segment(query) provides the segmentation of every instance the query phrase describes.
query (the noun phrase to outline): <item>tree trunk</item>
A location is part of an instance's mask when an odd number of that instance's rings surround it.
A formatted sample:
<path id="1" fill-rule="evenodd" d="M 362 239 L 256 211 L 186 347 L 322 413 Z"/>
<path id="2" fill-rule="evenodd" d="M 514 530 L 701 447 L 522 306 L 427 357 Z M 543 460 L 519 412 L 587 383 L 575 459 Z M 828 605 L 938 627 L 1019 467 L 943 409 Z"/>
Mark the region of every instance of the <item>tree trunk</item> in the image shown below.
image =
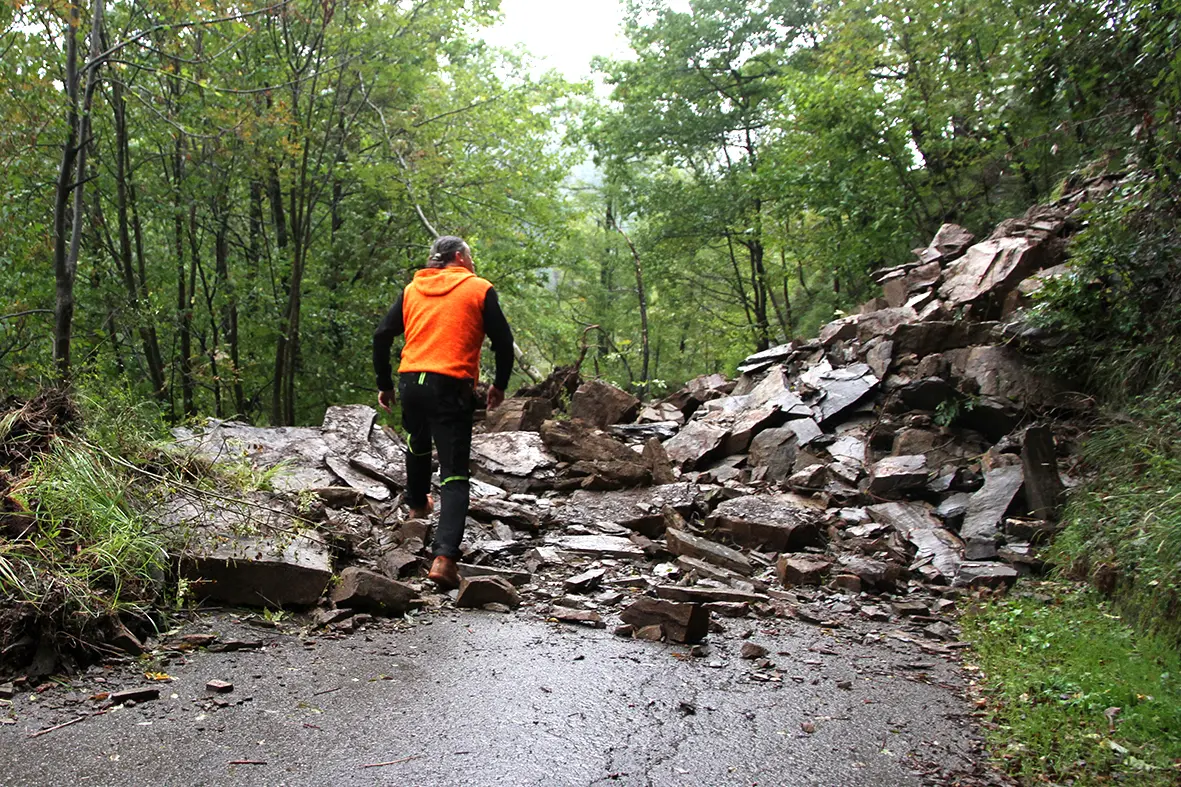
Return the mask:
<path id="1" fill-rule="evenodd" d="M 130 183 L 129 142 L 122 82 L 116 79 L 113 83 L 113 112 L 115 129 L 116 198 L 119 244 L 119 262 L 122 278 L 131 308 L 137 323 L 145 362 L 154 397 L 162 401 L 166 394 L 162 360 L 160 356 L 154 320 L 145 305 L 147 294 L 146 282 L 137 278 L 133 259 L 131 218 L 133 193 Z M 144 269 L 142 257 L 142 238 L 137 225 L 135 232 L 137 244 L 140 249 L 140 271 Z"/>
<path id="2" fill-rule="evenodd" d="M 78 153 L 78 99 L 77 28 L 80 23 L 79 6 L 73 5 L 70 10 L 70 22 L 65 33 L 66 45 L 65 91 L 68 99 L 66 140 L 64 144 L 55 194 L 54 225 L 55 320 L 54 337 L 54 357 L 59 378 L 64 382 L 68 381 L 70 373 L 70 342 L 74 304 L 73 293 L 74 271 L 70 270 L 67 238 L 69 199 L 74 187 L 75 166 Z"/>
<path id="3" fill-rule="evenodd" d="M 610 218 L 616 230 L 624 239 L 633 255 L 641 329 L 642 359 L 640 387 L 640 397 L 644 398 L 647 394 L 649 383 L 649 336 L 646 291 L 644 283 L 641 259 L 635 246 L 628 235 L 620 228 L 613 215 L 609 213 Z"/>

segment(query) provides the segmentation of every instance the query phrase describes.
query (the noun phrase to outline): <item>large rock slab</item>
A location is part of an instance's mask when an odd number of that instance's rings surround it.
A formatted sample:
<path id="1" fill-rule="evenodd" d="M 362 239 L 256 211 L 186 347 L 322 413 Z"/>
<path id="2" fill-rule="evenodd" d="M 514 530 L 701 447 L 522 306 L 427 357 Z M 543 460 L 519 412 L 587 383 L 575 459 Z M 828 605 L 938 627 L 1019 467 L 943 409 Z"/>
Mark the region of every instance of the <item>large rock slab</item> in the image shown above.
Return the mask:
<path id="1" fill-rule="evenodd" d="M 601 522 L 610 522 L 635 531 L 651 538 L 664 534 L 665 524 L 664 508 L 670 507 L 683 517 L 688 518 L 704 509 L 704 496 L 700 487 L 693 483 L 679 482 L 646 488 L 601 492 L 578 490 L 571 494 L 554 516 L 561 523 L 591 526 Z"/>
<path id="2" fill-rule="evenodd" d="M 1065 489 L 1058 471 L 1056 451 L 1052 432 L 1048 426 L 1035 426 L 1027 429 L 1024 436 L 1022 451 L 1022 463 L 1025 485 L 1025 492 L 1031 515 L 1036 518 L 1052 522 L 1057 520 Z"/>
<path id="3" fill-rule="evenodd" d="M 965 553 L 969 560 L 996 558 L 1004 516 L 1025 482 L 1021 465 L 1012 465 L 985 471 L 984 486 L 971 496 L 960 533 L 965 545 Z"/>
<path id="4" fill-rule="evenodd" d="M 549 400 L 543 397 L 515 397 L 506 400 L 497 408 L 487 413 L 484 424 L 485 431 L 489 433 L 513 431 L 539 431 L 542 424 L 552 416 L 553 408 Z"/>
<path id="5" fill-rule="evenodd" d="M 176 496 L 154 512 L 152 516 L 170 528 L 187 528 L 192 534 L 179 562 L 180 575 L 189 582 L 195 596 L 235 604 L 268 607 L 312 605 L 320 598 L 333 575 L 329 548 L 314 531 L 300 529 L 298 521 L 281 509 L 283 502 L 259 496 L 239 503 L 195 497 Z"/>
<path id="6" fill-rule="evenodd" d="M 650 627 L 658 627 L 665 640 L 682 643 L 692 643 L 701 641 L 709 632 L 709 612 L 699 604 L 681 603 L 648 598 L 641 598 L 634 602 L 621 613 L 621 619 L 638 631 Z"/>
<path id="7" fill-rule="evenodd" d="M 1046 407 L 1059 403 L 1062 395 L 1062 385 L 1044 373 L 1033 369 L 1022 353 L 1014 347 L 1002 346 L 984 346 L 952 350 L 946 353 L 953 375 L 959 379 L 971 381 L 981 396 L 1000 398 L 1021 406 Z"/>
<path id="8" fill-rule="evenodd" d="M 645 553 L 629 539 L 617 536 L 597 535 L 567 535 L 565 536 L 550 536 L 545 539 L 545 544 L 565 551 L 598 557 L 643 558 Z"/>
<path id="9" fill-rule="evenodd" d="M 879 381 L 867 364 L 859 363 L 835 369 L 826 361 L 811 368 L 800 376 L 801 381 L 811 386 L 820 392 L 821 398 L 813 406 L 817 421 L 823 426 L 839 421 L 876 389 Z"/>
<path id="10" fill-rule="evenodd" d="M 560 459 L 572 464 L 562 472 L 567 478 L 559 488 L 619 489 L 651 484 L 653 472 L 646 459 L 613 436 L 577 420 L 563 421 L 551 420 L 543 424 L 540 434 L 547 448 Z"/>
<path id="11" fill-rule="evenodd" d="M 969 248 L 963 257 L 946 269 L 944 282 L 939 289 L 939 296 L 953 307 L 980 302 L 990 296 L 1002 297 L 1029 275 L 1045 265 L 1046 256 L 1040 243 L 1029 238 L 1019 237 L 1007 237 L 984 241 Z"/>
<path id="12" fill-rule="evenodd" d="M 950 583 L 957 578 L 962 561 L 963 544 L 958 537 L 941 526 L 925 507 L 914 503 L 892 502 L 868 507 L 867 511 L 876 522 L 893 528 L 916 548 L 916 558 L 910 569 L 924 574 L 931 581 Z"/>
<path id="13" fill-rule="evenodd" d="M 969 320 L 953 321 L 932 320 L 932 321 L 898 325 L 892 334 L 894 358 L 907 354 L 913 354 L 919 358 L 953 349 L 994 343 L 1000 336 L 1000 328 L 998 323 L 990 322 L 977 322 Z"/>
<path id="14" fill-rule="evenodd" d="M 705 466 L 720 453 L 723 445 L 729 433 L 729 429 L 725 426 L 700 420 L 690 422 L 675 436 L 663 444 L 672 463 L 683 471 Z"/>
<path id="15" fill-rule="evenodd" d="M 668 529 L 666 533 L 666 541 L 669 552 L 675 555 L 693 557 L 748 576 L 752 570 L 749 560 L 740 552 L 684 530 Z"/>
<path id="16" fill-rule="evenodd" d="M 534 432 L 502 432 L 473 436 L 471 456 L 474 474 L 483 480 L 514 492 L 527 492 L 533 489 L 545 489 L 553 484 L 557 459 L 546 447 L 540 435 Z"/>
<path id="17" fill-rule="evenodd" d="M 784 363 L 791 360 L 798 352 L 797 346 L 793 343 L 787 343 L 751 355 L 738 364 L 737 371 L 741 374 L 755 374 L 775 364 Z"/>
<path id="18" fill-rule="evenodd" d="M 351 565 L 341 573 L 340 580 L 336 588 L 332 591 L 331 600 L 340 607 L 346 607 L 389 616 L 398 616 L 422 605 L 418 591 L 410 585 L 390 579 L 380 574 Z"/>
<path id="19" fill-rule="evenodd" d="M 272 487 L 278 491 L 293 491 L 334 485 L 336 477 L 323 461 L 330 451 L 321 429 L 314 427 L 257 427 L 239 422 L 210 419 L 204 425 L 194 428 L 176 428 L 172 430 L 177 446 L 211 462 L 247 462 L 260 469 L 270 469 L 282 464 L 272 477 Z"/>
<path id="20" fill-rule="evenodd" d="M 827 347 L 839 340 L 847 340 L 857 339 L 865 343 L 877 336 L 890 336 L 899 325 L 917 322 L 919 317 L 913 309 L 901 306 L 897 308 L 887 308 L 849 316 L 830 323 L 820 329 L 819 336 L 821 344 Z"/>
<path id="21" fill-rule="evenodd" d="M 633 395 L 601 380 L 591 380 L 582 384 L 571 398 L 569 409 L 570 417 L 583 420 L 603 430 L 612 424 L 632 422 L 639 411 L 640 400 Z"/>
<path id="22" fill-rule="evenodd" d="M 718 506 L 708 519 L 708 524 L 729 534 L 736 544 L 769 551 L 793 551 L 808 546 L 823 545 L 819 510 L 808 501 L 793 494 L 774 495 L 749 495 L 727 501 Z"/>

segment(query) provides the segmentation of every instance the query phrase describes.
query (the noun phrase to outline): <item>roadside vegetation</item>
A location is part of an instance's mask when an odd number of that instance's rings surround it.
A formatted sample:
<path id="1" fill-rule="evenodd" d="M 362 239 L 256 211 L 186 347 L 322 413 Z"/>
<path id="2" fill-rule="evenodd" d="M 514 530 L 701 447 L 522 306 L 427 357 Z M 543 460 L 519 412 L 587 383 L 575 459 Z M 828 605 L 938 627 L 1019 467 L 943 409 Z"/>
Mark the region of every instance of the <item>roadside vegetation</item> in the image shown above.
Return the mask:
<path id="1" fill-rule="evenodd" d="M 248 491 L 267 485 L 268 476 L 231 464 L 213 466 L 166 447 L 168 434 L 157 407 L 119 391 L 106 390 L 98 397 L 84 387 L 74 397 L 52 388 L 25 402 L 11 401 L 0 407 L 0 663 L 22 663 L 40 649 L 81 657 L 104 650 L 123 627 L 140 636 L 155 630 L 178 601 L 174 559 L 187 536 L 185 528 L 161 524 L 154 510 L 180 489 Z"/>
<path id="2" fill-rule="evenodd" d="M 1053 582 L 1027 583 L 1008 597 L 995 601 L 963 619 L 965 635 L 974 642 L 978 664 L 986 676 L 982 684 L 988 703 L 988 735 L 994 753 L 1006 770 L 1026 783 L 1175 785 L 1181 777 L 1181 656 L 1168 637 L 1142 632 L 1115 612 L 1116 607 L 1083 585 Z"/>

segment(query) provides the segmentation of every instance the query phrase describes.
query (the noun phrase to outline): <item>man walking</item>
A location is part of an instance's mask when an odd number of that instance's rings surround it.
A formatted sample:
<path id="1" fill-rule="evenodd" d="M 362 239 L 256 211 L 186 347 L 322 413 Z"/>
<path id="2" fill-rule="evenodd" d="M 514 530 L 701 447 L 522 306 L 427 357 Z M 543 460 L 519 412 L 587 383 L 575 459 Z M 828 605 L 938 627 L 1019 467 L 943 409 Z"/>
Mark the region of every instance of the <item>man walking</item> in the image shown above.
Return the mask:
<path id="1" fill-rule="evenodd" d="M 432 440 L 439 456 L 441 510 L 432 545 L 434 558 L 428 577 L 444 590 L 460 584 L 457 564 L 469 503 L 469 462 L 481 344 L 488 335 L 495 355 L 495 376 L 486 398 L 489 411 L 502 404 L 513 364 L 513 337 L 491 283 L 475 275 L 470 248 L 460 237 L 444 236 L 434 242 L 426 268 L 419 270 L 378 326 L 374 336 L 374 364 L 379 392 L 378 404 L 388 412 L 395 399 L 390 353 L 394 337 L 406 334 L 399 367 L 398 395 L 401 399 L 403 425 L 409 436 L 409 451 L 406 456 L 407 500 L 414 518 L 426 518 L 434 508 L 430 493 Z"/>

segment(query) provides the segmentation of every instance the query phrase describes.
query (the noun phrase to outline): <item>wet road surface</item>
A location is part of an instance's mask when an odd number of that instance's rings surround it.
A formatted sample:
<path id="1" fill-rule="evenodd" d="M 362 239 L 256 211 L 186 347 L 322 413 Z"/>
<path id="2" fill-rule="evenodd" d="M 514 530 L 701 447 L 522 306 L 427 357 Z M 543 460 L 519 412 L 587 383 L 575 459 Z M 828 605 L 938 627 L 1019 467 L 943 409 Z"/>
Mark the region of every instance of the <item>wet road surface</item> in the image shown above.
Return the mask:
<path id="1" fill-rule="evenodd" d="M 486 612 L 448 612 L 422 615 L 416 625 L 386 623 L 341 638 L 278 633 L 222 618 L 194 628 L 267 641 L 263 650 L 222 653 L 197 652 L 165 663 L 92 669 L 71 686 L 56 687 L 31 700 L 27 689 L 0 713 L 16 721 L 0 727 L 0 785 L 127 785 L 572 785 L 919 785 L 936 767 L 958 771 L 976 758 L 975 737 L 954 665 L 925 654 L 914 645 L 845 629 L 832 631 L 785 620 L 727 620 L 728 634 L 713 639 L 709 655 L 692 658 L 687 647 L 616 639 L 611 633 Z M 161 684 L 161 699 L 116 709 L 36 737 L 30 734 L 102 706 L 84 699 L 95 691 L 146 685 L 143 670 L 162 669 L 175 679 Z M 751 641 L 767 646 L 774 668 L 758 670 L 737 656 L 747 630 Z M 204 685 L 215 678 L 235 685 L 220 708 Z"/>

